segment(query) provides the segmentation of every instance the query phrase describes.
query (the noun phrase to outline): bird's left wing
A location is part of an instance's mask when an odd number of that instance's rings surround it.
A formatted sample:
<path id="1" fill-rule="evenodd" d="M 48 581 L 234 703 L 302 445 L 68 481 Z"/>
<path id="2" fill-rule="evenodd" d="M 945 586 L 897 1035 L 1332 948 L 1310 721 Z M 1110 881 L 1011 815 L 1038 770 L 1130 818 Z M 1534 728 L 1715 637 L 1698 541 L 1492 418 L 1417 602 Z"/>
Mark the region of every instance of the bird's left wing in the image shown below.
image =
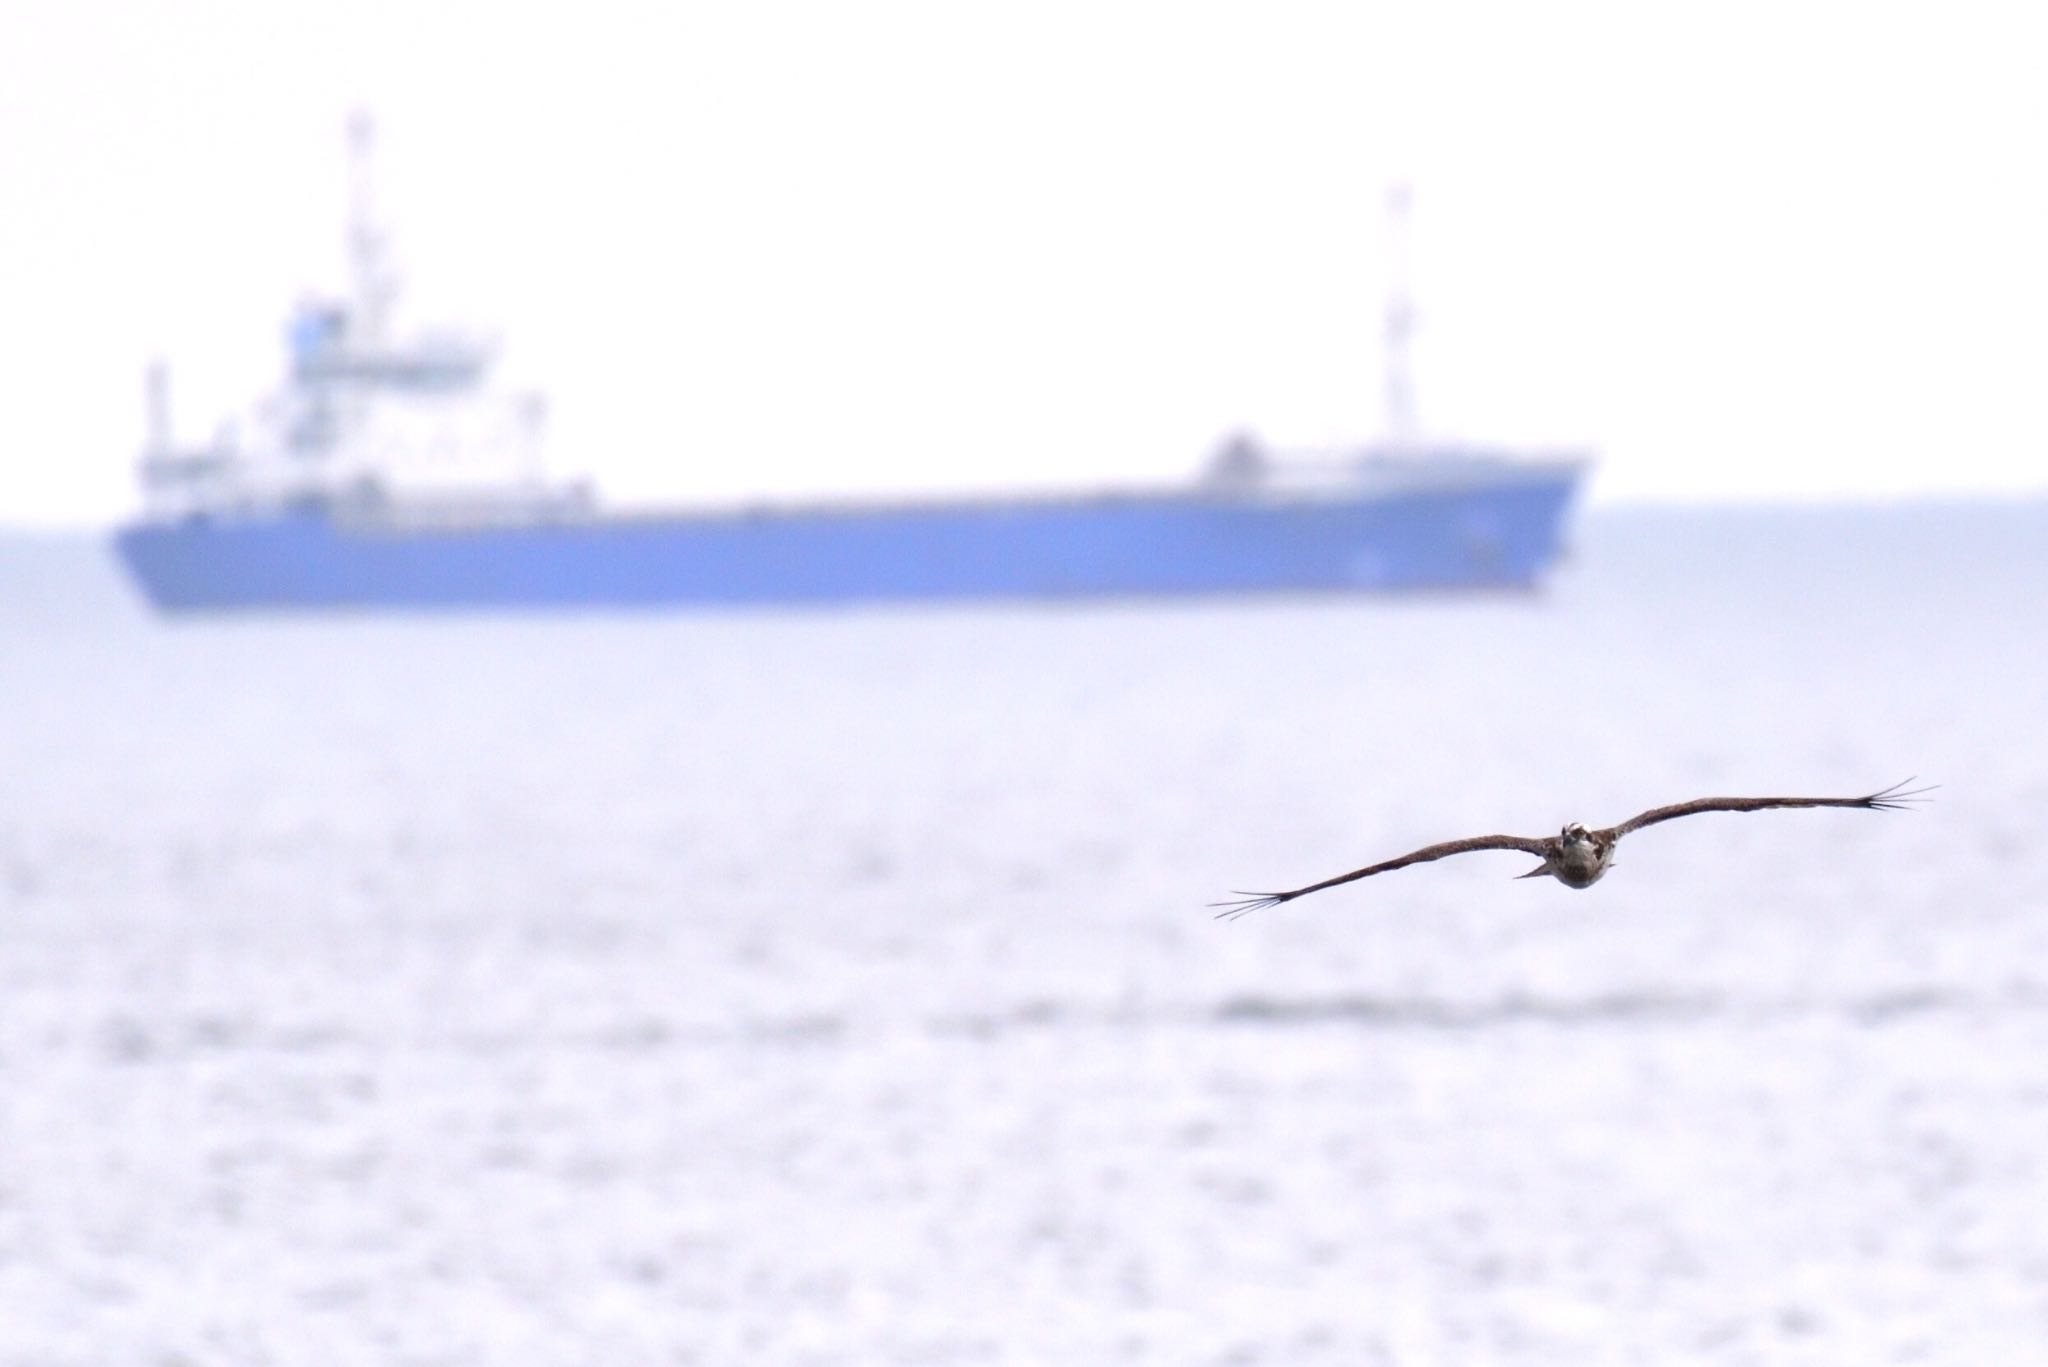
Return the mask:
<path id="1" fill-rule="evenodd" d="M 1460 853 L 1488 850 L 1506 850 L 1545 855 L 1549 844 L 1545 840 L 1505 835 L 1487 835 L 1443 842 L 1427 846 L 1402 856 L 1378 863 L 1290 891 L 1261 894 L 1239 894 L 1240 900 L 1210 904 L 1219 908 L 1218 917 L 1236 918 L 1252 911 L 1277 905 L 1314 892 L 1417 863 L 1432 861 Z"/>
<path id="2" fill-rule="evenodd" d="M 1903 810 L 1933 788 L 1907 789 L 1908 780 L 1875 793 L 1854 797 L 1711 797 L 1650 809 L 1612 828 L 1606 833 L 1615 839 L 1647 826 L 1689 815 L 1717 811 L 1747 812 L 1767 809 L 1833 807 L 1873 810 Z"/>

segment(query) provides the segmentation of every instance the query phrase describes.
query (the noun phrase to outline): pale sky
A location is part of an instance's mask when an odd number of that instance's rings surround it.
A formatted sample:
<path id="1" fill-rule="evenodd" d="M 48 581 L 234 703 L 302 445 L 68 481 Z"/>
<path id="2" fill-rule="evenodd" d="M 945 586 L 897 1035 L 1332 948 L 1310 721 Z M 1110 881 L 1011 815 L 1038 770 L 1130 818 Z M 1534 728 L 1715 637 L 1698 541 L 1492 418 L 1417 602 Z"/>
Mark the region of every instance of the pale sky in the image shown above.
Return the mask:
<path id="1" fill-rule="evenodd" d="M 131 512 L 144 365 L 169 359 L 179 434 L 197 440 L 276 382 L 292 302 L 342 283 L 343 124 L 358 105 L 378 120 L 381 209 L 407 280 L 403 319 L 481 325 L 505 339 L 505 376 L 550 398 L 550 463 L 623 503 L 1177 480 L 1237 427 L 1284 445 L 1366 438 L 1378 427 L 1384 186 L 1413 182 L 1418 395 L 1426 429 L 1473 440 L 1591 446 L 1598 500 L 1869 496 L 2048 488 L 2048 48 L 2028 7 L 1028 3 L 693 4 L 55 3 L 0 0 L 0 523 L 107 523 Z"/>

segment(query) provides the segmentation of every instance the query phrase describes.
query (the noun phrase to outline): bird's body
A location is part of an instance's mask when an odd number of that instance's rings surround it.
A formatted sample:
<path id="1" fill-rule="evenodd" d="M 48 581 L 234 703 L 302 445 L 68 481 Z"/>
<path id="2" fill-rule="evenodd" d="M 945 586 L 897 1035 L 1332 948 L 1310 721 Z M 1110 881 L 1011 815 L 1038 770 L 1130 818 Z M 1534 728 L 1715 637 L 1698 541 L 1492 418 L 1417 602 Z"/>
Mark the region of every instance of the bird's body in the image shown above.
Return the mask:
<path id="1" fill-rule="evenodd" d="M 1589 888 L 1613 867 L 1614 850 L 1622 837 L 1643 827 L 1684 816 L 1717 811 L 1744 812 L 1778 808 L 1835 807 L 1869 810 L 1900 810 L 1932 789 L 1906 790 L 1905 782 L 1866 796 L 1841 798 L 1774 797 L 1740 798 L 1703 798 L 1648 810 L 1613 827 L 1590 829 L 1577 822 L 1566 825 L 1556 837 L 1539 838 L 1502 835 L 1472 837 L 1427 846 L 1403 856 L 1290 891 L 1265 894 L 1241 894 L 1242 900 L 1215 904 L 1228 917 L 1279 904 L 1307 894 L 1408 865 L 1481 850 L 1511 850 L 1538 855 L 1544 862 L 1520 878 L 1551 877 L 1575 889 Z"/>
<path id="2" fill-rule="evenodd" d="M 1615 839 L 1606 832 L 1590 832 L 1582 825 L 1574 823 L 1565 827 L 1558 840 L 1556 854 L 1547 853 L 1544 865 L 1521 877 L 1553 876 L 1570 887 L 1583 889 L 1592 885 L 1611 867 Z"/>

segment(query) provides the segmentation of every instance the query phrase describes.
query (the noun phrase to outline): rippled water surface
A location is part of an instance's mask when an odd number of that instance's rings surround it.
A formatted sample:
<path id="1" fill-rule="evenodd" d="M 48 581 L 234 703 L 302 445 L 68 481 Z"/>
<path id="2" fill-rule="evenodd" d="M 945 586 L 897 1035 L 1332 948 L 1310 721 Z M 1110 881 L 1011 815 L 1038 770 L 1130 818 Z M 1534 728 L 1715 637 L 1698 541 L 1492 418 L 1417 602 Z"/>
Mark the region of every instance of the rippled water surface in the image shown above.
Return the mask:
<path id="1" fill-rule="evenodd" d="M 1313 600 L 813 614 L 154 622 L 82 541 L 0 540 L 0 1363 L 1980 1363 L 2037 1361 L 2048 1312 L 2048 507 L 1601 513 L 1551 592 L 1534 599 Z M 1861 792 L 1916 774 L 1945 785 L 1924 810 L 1701 817 L 1634 835 L 1597 889 L 1514 881 L 1524 857 L 1486 854 L 1405 871 L 1223 924 L 1202 905 L 1234 888 L 1294 885 L 1453 834 L 1549 831 L 1711 791 Z"/>

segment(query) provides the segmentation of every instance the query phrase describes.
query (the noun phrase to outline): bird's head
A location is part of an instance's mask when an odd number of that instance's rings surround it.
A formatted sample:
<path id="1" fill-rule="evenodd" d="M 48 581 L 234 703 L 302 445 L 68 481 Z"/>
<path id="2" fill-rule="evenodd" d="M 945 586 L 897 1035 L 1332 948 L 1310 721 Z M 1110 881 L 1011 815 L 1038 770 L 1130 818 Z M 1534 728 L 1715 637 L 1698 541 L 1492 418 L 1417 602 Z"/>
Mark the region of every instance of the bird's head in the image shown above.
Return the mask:
<path id="1" fill-rule="evenodd" d="M 1573 845 L 1583 843 L 1590 839 L 1587 828 L 1581 823 L 1573 822 L 1565 825 L 1562 829 L 1560 838 L 1564 845 Z"/>

